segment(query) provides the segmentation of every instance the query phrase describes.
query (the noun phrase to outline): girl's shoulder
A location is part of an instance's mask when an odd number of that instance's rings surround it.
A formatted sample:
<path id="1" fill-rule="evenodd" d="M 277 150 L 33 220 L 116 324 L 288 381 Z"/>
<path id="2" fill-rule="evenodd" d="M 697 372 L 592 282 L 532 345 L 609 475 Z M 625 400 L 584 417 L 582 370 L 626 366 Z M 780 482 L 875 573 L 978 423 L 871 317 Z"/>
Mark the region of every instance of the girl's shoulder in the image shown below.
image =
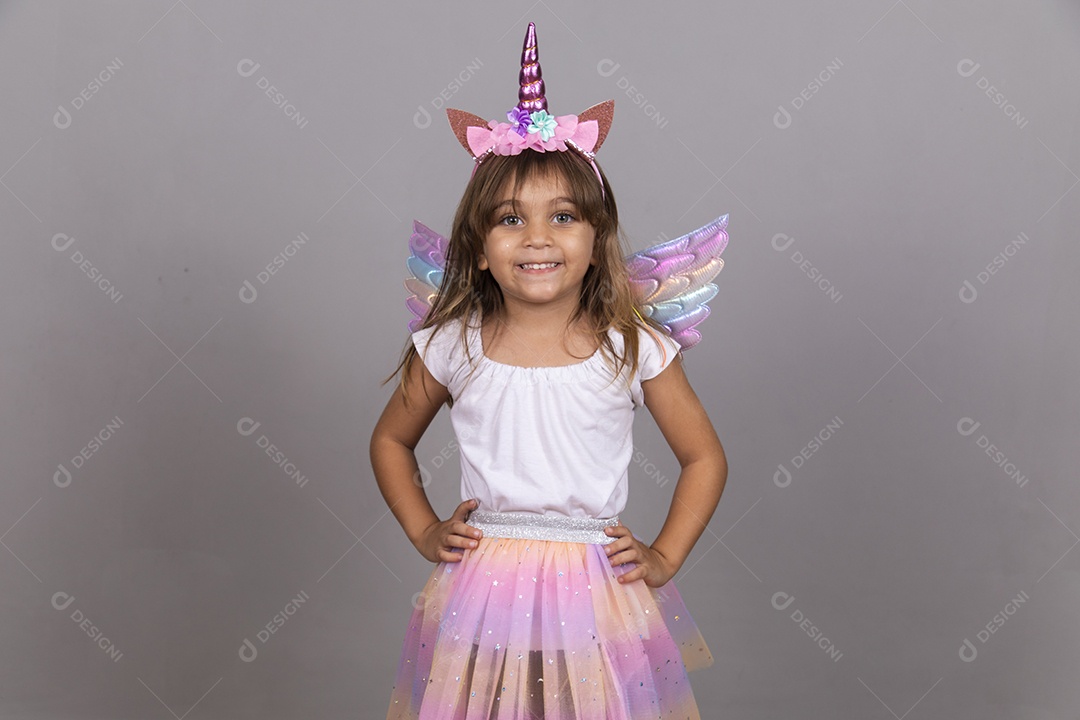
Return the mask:
<path id="1" fill-rule="evenodd" d="M 656 376 L 672 362 L 681 349 L 680 344 L 664 331 L 636 324 L 638 339 L 638 353 L 639 369 L 637 375 L 640 380 L 647 380 Z M 614 336 L 619 338 L 620 342 L 624 339 L 621 334 L 615 331 Z"/>
<path id="2" fill-rule="evenodd" d="M 638 367 L 629 379 L 629 392 L 634 408 L 644 406 L 645 399 L 642 383 L 654 378 L 670 365 L 681 350 L 680 345 L 665 332 L 638 324 L 634 324 L 637 330 L 637 353 Z M 620 331 L 610 330 L 617 351 L 621 354 L 626 352 L 624 335 Z M 627 358 L 628 365 L 631 358 Z"/>
<path id="3" fill-rule="evenodd" d="M 452 318 L 442 323 L 417 330 L 411 333 L 411 339 L 417 353 L 430 373 L 440 384 L 449 387 L 454 376 L 466 355 L 465 345 L 461 338 L 463 318 Z"/>
<path id="4" fill-rule="evenodd" d="M 441 323 L 417 330 L 410 334 L 414 342 L 422 341 L 426 344 L 429 342 L 438 342 L 444 345 L 459 339 L 462 325 L 464 321 L 463 318 L 451 318 Z"/>
<path id="5" fill-rule="evenodd" d="M 682 350 L 681 345 L 666 332 L 635 322 L 632 327 L 636 329 L 637 351 L 637 369 L 629 379 L 634 396 L 640 393 L 640 383 L 655 377 L 669 365 Z M 629 355 L 624 331 L 615 327 L 608 327 L 607 332 L 612 344 L 612 348 L 618 357 L 622 358 L 625 365 L 621 364 L 623 373 L 627 372 L 633 359 Z M 615 363 L 615 357 L 610 361 Z"/>

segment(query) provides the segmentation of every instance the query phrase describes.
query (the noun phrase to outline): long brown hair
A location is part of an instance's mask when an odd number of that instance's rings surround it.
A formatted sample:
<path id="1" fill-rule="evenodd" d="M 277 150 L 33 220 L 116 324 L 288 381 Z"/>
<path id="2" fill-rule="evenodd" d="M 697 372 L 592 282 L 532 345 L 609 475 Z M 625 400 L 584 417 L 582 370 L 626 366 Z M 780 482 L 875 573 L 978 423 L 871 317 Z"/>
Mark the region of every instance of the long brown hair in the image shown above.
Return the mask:
<path id="1" fill-rule="evenodd" d="M 460 318 L 467 321 L 475 311 L 483 317 L 500 315 L 503 307 L 502 291 L 489 270 L 480 271 L 477 264 L 488 232 L 496 223 L 495 210 L 508 183 L 513 182 L 512 201 L 516 210 L 516 199 L 523 184 L 532 176 L 558 174 L 580 214 L 595 230 L 594 253 L 597 263 L 589 267 L 583 279 L 579 305 L 568 321 L 568 327 L 585 317 L 615 378 L 629 364 L 631 377 L 638 369 L 639 328 L 667 334 L 666 328 L 650 318 L 640 315 L 629 284 L 622 233 L 613 192 L 601 168 L 603 194 L 592 168 L 572 150 L 547 152 L 526 150 L 517 155 L 492 155 L 478 165 L 457 208 L 445 259 L 445 268 L 440 288 L 419 330 L 434 326 L 433 336 L 448 322 Z M 401 371 L 400 388 L 408 404 L 408 377 L 418 354 L 410 337 L 395 371 L 380 384 L 385 384 Z M 611 327 L 623 335 L 624 355 L 618 355 L 607 332 Z M 466 322 L 461 323 L 460 339 L 474 372 L 477 364 L 469 352 Z"/>

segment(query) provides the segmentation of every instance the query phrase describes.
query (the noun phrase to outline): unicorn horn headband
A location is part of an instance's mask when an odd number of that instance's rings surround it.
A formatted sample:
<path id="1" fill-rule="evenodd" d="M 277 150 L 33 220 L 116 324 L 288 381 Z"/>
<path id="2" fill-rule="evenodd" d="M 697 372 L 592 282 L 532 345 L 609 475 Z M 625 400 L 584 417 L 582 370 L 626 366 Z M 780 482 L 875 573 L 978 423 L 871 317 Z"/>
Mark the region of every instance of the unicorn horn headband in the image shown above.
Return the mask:
<path id="1" fill-rule="evenodd" d="M 474 159 L 473 176 L 480 163 L 490 155 L 516 155 L 526 149 L 543 152 L 574 150 L 590 164 L 603 190 L 603 182 L 594 158 L 607 135 L 613 119 L 614 101 L 608 100 L 593 106 L 578 115 L 552 116 L 548 114 L 545 87 L 539 62 L 535 25 L 530 21 L 524 40 L 519 78 L 518 104 L 505 114 L 510 122 L 487 121 L 477 115 L 453 108 L 446 109 L 450 124 L 458 140 Z"/>

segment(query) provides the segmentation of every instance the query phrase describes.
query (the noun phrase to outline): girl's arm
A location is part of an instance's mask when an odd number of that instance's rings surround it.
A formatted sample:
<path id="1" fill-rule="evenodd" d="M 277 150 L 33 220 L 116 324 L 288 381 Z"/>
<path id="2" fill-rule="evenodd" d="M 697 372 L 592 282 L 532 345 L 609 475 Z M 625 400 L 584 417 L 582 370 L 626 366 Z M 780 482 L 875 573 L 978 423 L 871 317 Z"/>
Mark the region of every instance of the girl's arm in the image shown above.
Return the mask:
<path id="1" fill-rule="evenodd" d="M 725 453 L 705 410 L 685 375 L 680 354 L 658 375 L 641 383 L 645 403 L 681 465 L 681 471 L 667 519 L 651 548 L 668 561 L 672 575 L 680 569 L 710 520 L 725 487 L 728 470 Z"/>
<path id="2" fill-rule="evenodd" d="M 405 405 L 400 386 L 396 388 L 375 427 L 370 442 L 370 456 L 377 483 L 385 500 L 412 543 L 419 549 L 424 531 L 439 521 L 419 481 L 419 468 L 414 452 L 416 446 L 429 425 L 449 396 L 449 391 L 432 376 L 418 356 L 412 364 L 409 379 L 409 405 Z"/>

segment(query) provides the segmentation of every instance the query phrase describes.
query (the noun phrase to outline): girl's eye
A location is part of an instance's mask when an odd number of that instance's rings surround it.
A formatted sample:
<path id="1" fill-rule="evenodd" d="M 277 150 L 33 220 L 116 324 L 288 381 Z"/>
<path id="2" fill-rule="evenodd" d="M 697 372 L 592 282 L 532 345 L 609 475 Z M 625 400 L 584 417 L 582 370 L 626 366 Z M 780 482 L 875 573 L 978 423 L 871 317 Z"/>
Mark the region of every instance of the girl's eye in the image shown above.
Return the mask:
<path id="1" fill-rule="evenodd" d="M 556 221 L 559 224 L 566 224 L 570 222 L 574 219 L 573 215 L 567 212 L 560 212 L 555 215 Z M 559 221 L 558 218 L 566 218 L 566 220 L 562 222 Z"/>
<path id="2" fill-rule="evenodd" d="M 520 222 L 520 218 L 516 216 L 511 215 L 507 215 L 502 218 L 499 222 L 500 224 L 515 225 Z M 506 222 L 509 220 L 516 221 L 511 223 Z"/>

